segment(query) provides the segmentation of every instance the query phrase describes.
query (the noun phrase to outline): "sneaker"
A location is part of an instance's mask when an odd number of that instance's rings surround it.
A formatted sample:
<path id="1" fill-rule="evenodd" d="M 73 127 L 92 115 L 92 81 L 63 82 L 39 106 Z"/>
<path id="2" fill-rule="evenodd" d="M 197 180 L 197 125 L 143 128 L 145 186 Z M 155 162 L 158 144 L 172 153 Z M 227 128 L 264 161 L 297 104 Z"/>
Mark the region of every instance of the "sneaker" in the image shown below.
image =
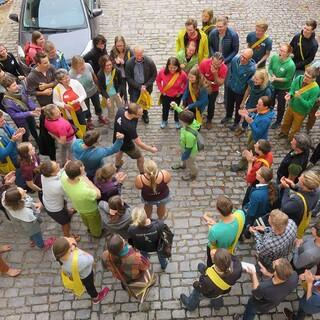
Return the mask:
<path id="1" fill-rule="evenodd" d="M 231 165 L 230 171 L 231 170 L 233 172 L 238 172 L 243 170 L 238 166 L 240 165 L 235 164 L 237 165 Z"/>
<path id="2" fill-rule="evenodd" d="M 241 319 L 241 315 L 240 315 L 237 313 L 233 315 L 233 320 L 240 320 Z"/>
<path id="3" fill-rule="evenodd" d="M 92 300 L 93 304 L 97 304 L 99 303 L 105 298 L 109 291 L 109 289 L 110 288 L 106 287 L 99 292 L 97 297 L 93 299 Z"/>
<path id="4" fill-rule="evenodd" d="M 98 117 L 98 120 L 100 124 L 104 124 L 105 125 L 109 123 L 109 120 L 101 115 Z"/>
<path id="5" fill-rule="evenodd" d="M 176 129 L 180 129 L 181 127 L 180 123 L 178 121 L 176 122 L 175 123 L 175 127 Z"/>
<path id="6" fill-rule="evenodd" d="M 211 130 L 213 128 L 213 124 L 210 122 L 212 121 L 208 122 L 207 122 L 205 127 L 207 130 Z"/>
<path id="7" fill-rule="evenodd" d="M 87 126 L 86 124 L 87 130 L 93 130 L 94 128 L 94 126 L 92 120 L 90 119 L 91 120 L 87 120 Z"/>
<path id="8" fill-rule="evenodd" d="M 271 129 L 276 129 L 280 127 L 280 123 L 279 122 L 275 122 L 271 125 Z"/>
<path id="9" fill-rule="evenodd" d="M 182 180 L 187 181 L 192 181 L 196 179 L 196 176 L 192 176 L 191 174 L 187 174 L 187 175 L 181 177 Z"/>
<path id="10" fill-rule="evenodd" d="M 165 129 L 163 128 L 167 127 L 168 122 L 166 121 L 162 121 L 160 127 L 161 129 Z"/>
<path id="11" fill-rule="evenodd" d="M 231 122 L 232 118 L 226 117 L 224 117 L 220 122 L 221 124 L 225 124 Z"/>
<path id="12" fill-rule="evenodd" d="M 149 122 L 149 117 L 148 113 L 143 113 L 142 118 L 143 122 L 146 124 L 150 123 Z"/>
<path id="13" fill-rule="evenodd" d="M 235 131 L 235 135 L 236 137 L 240 137 L 244 132 L 245 134 L 245 129 L 244 129 L 240 127 L 238 127 Z"/>
<path id="14" fill-rule="evenodd" d="M 287 320 L 292 320 L 294 315 L 294 313 L 290 310 L 288 308 L 284 308 L 283 313 L 285 316 Z"/>
<path id="15" fill-rule="evenodd" d="M 219 93 L 217 98 L 216 101 L 217 104 L 223 104 L 224 102 L 224 95 Z"/>
<path id="16" fill-rule="evenodd" d="M 51 248 L 56 239 L 56 237 L 51 237 L 47 239 L 44 242 L 44 248 L 42 248 L 46 251 Z"/>
<path id="17" fill-rule="evenodd" d="M 235 123 L 227 127 L 232 131 L 236 131 L 239 127 L 239 125 Z"/>
<path id="18" fill-rule="evenodd" d="M 190 308 L 188 306 L 188 298 L 185 294 L 181 294 L 180 296 L 180 300 L 183 306 L 188 310 L 190 310 Z"/>
<path id="19" fill-rule="evenodd" d="M 287 139 L 288 137 L 288 135 L 282 132 L 281 131 L 278 135 L 278 138 L 283 139 Z"/>
<path id="20" fill-rule="evenodd" d="M 173 170 L 185 169 L 186 167 L 181 164 L 181 163 L 177 163 L 171 166 L 172 171 Z"/>

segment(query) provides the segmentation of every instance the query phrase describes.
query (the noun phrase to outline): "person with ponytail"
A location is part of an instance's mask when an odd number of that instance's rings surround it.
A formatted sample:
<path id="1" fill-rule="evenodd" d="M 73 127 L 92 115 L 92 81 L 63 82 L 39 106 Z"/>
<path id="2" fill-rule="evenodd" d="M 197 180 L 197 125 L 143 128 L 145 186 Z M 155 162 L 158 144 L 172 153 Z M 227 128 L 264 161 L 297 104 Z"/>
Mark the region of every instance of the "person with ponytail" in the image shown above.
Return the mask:
<path id="1" fill-rule="evenodd" d="M 278 194 L 275 186 L 272 182 L 273 173 L 272 169 L 262 166 L 256 172 L 256 180 L 259 182 L 253 187 L 251 189 L 249 197 L 249 202 L 242 208 L 246 214 L 246 220 L 245 224 L 247 228 L 253 225 L 254 222 L 257 218 L 262 217 L 271 211 L 275 206 L 277 202 Z M 247 238 L 250 238 L 251 232 L 247 231 L 244 233 Z"/>
<path id="2" fill-rule="evenodd" d="M 93 269 L 94 259 L 92 255 L 78 248 L 76 240 L 74 238 L 60 237 L 54 242 L 52 250 L 54 256 L 61 266 L 61 275 L 64 286 L 68 289 L 71 289 L 75 295 L 80 296 L 84 293 L 84 287 L 91 298 L 94 305 L 101 302 L 109 292 L 109 288 L 105 286 L 98 294 L 94 282 L 94 274 Z M 72 288 L 68 286 L 72 282 Z"/>
<path id="3" fill-rule="evenodd" d="M 155 220 L 148 218 L 148 217 L 143 207 L 135 207 L 132 212 L 132 223 L 128 230 L 129 238 L 134 248 L 140 250 L 141 254 L 147 258 L 149 258 L 149 252 L 157 252 L 161 269 L 164 270 L 166 269 L 168 262 L 167 260 L 157 249 L 162 228 L 163 228 L 164 222 L 161 220 Z"/>
<path id="4" fill-rule="evenodd" d="M 157 206 L 157 214 L 159 219 L 165 219 L 167 216 L 167 212 L 166 205 L 170 200 L 170 191 L 168 185 L 171 180 L 171 175 L 168 171 L 164 170 L 159 170 L 157 165 L 154 161 L 150 160 L 146 160 L 144 163 L 144 174 L 140 174 L 136 177 L 135 182 L 136 188 L 141 190 L 141 198 L 144 204 L 144 208 L 148 217 L 151 218 L 154 204 Z"/>

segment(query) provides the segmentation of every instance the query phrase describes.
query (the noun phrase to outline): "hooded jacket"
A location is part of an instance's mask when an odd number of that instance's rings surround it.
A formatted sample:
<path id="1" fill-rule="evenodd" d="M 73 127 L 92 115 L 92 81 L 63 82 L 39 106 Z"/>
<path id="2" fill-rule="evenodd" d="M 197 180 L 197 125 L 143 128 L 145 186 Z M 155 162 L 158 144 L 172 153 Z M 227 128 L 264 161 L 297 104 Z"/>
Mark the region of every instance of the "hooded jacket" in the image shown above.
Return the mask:
<path id="1" fill-rule="evenodd" d="M 252 132 L 253 140 L 256 142 L 261 139 L 269 140 L 268 139 L 268 131 L 271 123 L 274 116 L 274 111 L 269 110 L 268 112 L 264 113 L 257 113 L 253 121 L 249 126 L 250 126 Z"/>
<path id="2" fill-rule="evenodd" d="M 108 53 L 106 49 L 102 50 L 98 48 L 94 47 L 86 54 L 85 54 L 83 58 L 84 58 L 85 62 L 90 63 L 95 73 L 96 74 L 97 74 L 100 68 L 99 61 L 100 57 L 104 55 L 108 55 Z"/>

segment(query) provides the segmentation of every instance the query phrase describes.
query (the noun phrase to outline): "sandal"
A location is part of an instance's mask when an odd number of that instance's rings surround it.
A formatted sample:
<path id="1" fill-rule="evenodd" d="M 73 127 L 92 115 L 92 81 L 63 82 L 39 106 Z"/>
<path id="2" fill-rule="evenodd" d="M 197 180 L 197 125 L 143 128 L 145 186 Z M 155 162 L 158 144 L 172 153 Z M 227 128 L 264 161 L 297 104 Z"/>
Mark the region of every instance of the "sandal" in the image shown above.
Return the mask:
<path id="1" fill-rule="evenodd" d="M 46 251 L 52 247 L 54 242 L 55 242 L 56 238 L 55 237 L 51 237 L 47 239 L 44 242 L 44 248 L 43 246 L 44 251 Z"/>
<path id="2" fill-rule="evenodd" d="M 0 253 L 3 253 L 11 251 L 11 249 L 12 249 L 10 245 L 4 245 L 0 246 Z"/>
<path id="3" fill-rule="evenodd" d="M 30 247 L 35 247 L 35 242 L 32 240 L 31 239 L 29 245 L 30 243 Z"/>
<path id="4" fill-rule="evenodd" d="M 178 164 L 174 164 L 171 168 L 173 170 L 186 169 L 184 168 L 187 168 L 180 163 L 176 163 Z"/>
<path id="5" fill-rule="evenodd" d="M 15 277 L 19 275 L 22 271 L 23 270 L 19 269 L 9 268 L 9 269 L 5 274 L 11 277 Z"/>

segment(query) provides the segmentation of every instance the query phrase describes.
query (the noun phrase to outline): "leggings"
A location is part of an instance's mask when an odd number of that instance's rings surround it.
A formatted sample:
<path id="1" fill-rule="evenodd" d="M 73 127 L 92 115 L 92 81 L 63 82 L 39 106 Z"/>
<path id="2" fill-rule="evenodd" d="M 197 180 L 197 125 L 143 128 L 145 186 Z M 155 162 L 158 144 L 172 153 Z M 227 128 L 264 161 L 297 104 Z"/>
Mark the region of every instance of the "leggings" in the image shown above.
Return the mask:
<path id="1" fill-rule="evenodd" d="M 81 280 L 91 298 L 96 298 L 98 295 L 98 293 L 95 287 L 94 282 L 94 274 L 92 270 L 91 272 L 86 278 L 82 279 Z"/>

